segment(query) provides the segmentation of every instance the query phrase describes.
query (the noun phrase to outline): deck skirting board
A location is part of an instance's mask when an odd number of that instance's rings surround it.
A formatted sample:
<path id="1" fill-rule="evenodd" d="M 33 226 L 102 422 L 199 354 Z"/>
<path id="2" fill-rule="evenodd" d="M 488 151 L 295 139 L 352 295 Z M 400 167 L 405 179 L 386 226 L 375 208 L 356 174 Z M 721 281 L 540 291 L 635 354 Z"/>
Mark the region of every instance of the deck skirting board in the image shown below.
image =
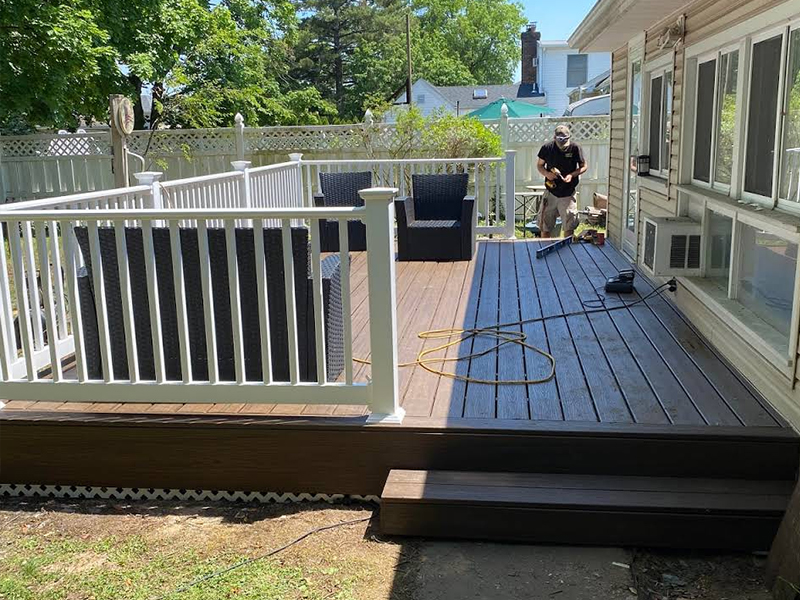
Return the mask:
<path id="1" fill-rule="evenodd" d="M 18 497 L 33 498 L 106 499 L 125 500 L 129 501 L 140 500 L 220 501 L 264 503 L 278 503 L 323 502 L 328 503 L 359 502 L 379 503 L 379 497 L 372 495 L 306 493 L 211 490 L 190 490 L 180 489 L 83 486 L 28 484 L 0 484 L 0 498 Z"/>

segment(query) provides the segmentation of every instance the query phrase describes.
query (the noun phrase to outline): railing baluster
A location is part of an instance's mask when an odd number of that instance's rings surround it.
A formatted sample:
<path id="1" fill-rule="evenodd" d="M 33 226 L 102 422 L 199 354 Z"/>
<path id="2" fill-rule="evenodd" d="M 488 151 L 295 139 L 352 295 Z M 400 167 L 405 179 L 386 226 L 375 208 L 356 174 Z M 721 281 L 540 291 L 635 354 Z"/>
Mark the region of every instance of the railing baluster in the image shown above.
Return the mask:
<path id="1" fill-rule="evenodd" d="M 114 379 L 113 372 L 109 326 L 103 268 L 103 254 L 100 246 L 98 225 L 97 221 L 89 221 L 88 230 L 95 301 L 103 376 L 105 382 L 110 382 Z"/>
<path id="2" fill-rule="evenodd" d="M 115 242 L 117 254 L 123 317 L 124 323 L 127 359 L 129 380 L 134 383 L 139 381 L 140 377 L 137 348 L 135 319 L 133 311 L 132 288 L 129 266 L 129 259 L 127 249 L 127 235 L 124 221 L 118 220 L 114 222 Z"/>
<path id="3" fill-rule="evenodd" d="M 191 383 L 192 375 L 190 351 L 189 326 L 187 316 L 186 293 L 184 277 L 183 260 L 181 245 L 181 233 L 178 220 L 169 220 L 169 226 L 170 242 L 172 259 L 178 330 L 178 337 L 182 379 L 184 383 Z"/>
<path id="4" fill-rule="evenodd" d="M 338 226 L 340 253 L 341 295 L 344 347 L 345 382 L 349 385 L 353 383 L 352 331 L 352 321 L 350 287 L 349 233 L 347 219 L 338 219 Z"/>
<path id="5" fill-rule="evenodd" d="M 27 289 L 29 296 L 29 305 L 31 312 L 26 314 L 30 314 L 33 325 L 33 341 L 35 350 L 40 350 L 44 348 L 44 333 L 41 322 L 40 314 L 41 302 L 38 285 L 36 272 L 36 264 L 33 247 L 31 222 L 25 220 L 22 224 L 23 240 L 23 247 L 26 272 L 29 279 L 27 283 Z"/>
<path id="6" fill-rule="evenodd" d="M 70 330 L 74 340 L 76 364 L 76 374 L 78 381 L 82 383 L 87 380 L 87 367 L 85 357 L 85 349 L 83 335 L 83 325 L 78 288 L 78 248 L 74 238 L 73 223 L 68 221 L 60 221 L 65 255 L 67 284 L 68 302 L 70 309 L 71 326 Z"/>
<path id="7" fill-rule="evenodd" d="M 297 331 L 297 317 L 293 249 L 291 224 L 289 219 L 281 219 L 282 233 L 282 242 L 286 307 L 288 331 L 289 361 L 290 381 L 295 384 L 299 382 L 299 365 Z"/>
<path id="8" fill-rule="evenodd" d="M 12 230 L 12 221 L 1 221 L 0 226 L 0 258 L 0 304 L 3 308 L 3 312 L 0 315 L 0 331 L 4 332 L 0 343 L 3 347 L 5 357 L 9 364 L 16 360 L 17 351 L 14 332 L 12 305 L 8 267 L 6 253 L 5 236 L 3 230 L 5 226 L 10 233 Z M 8 371 L 8 376 L 10 379 L 10 371 Z"/>
<path id="9" fill-rule="evenodd" d="M 59 227 L 56 221 L 49 221 L 50 241 L 53 271 L 53 278 L 56 296 L 55 300 L 57 309 L 58 333 L 58 339 L 64 339 L 67 335 L 66 309 L 64 299 L 63 273 L 62 266 L 61 247 L 59 244 Z"/>
<path id="10" fill-rule="evenodd" d="M 236 233 L 235 222 L 229 219 L 225 221 L 226 247 L 228 268 L 232 326 L 233 332 L 234 362 L 236 381 L 241 384 L 245 382 L 245 372 L 241 310 L 238 266 L 236 244 Z"/>
<path id="11" fill-rule="evenodd" d="M 311 241 L 312 292 L 315 330 L 317 382 L 322 384 L 327 383 L 325 330 L 323 296 L 321 259 L 320 236 L 312 234 Z M 319 232 L 320 220 L 313 217 L 310 221 L 312 233 Z"/>
<path id="12" fill-rule="evenodd" d="M 206 344 L 207 352 L 208 375 L 210 383 L 219 383 L 218 357 L 212 279 L 210 254 L 209 256 L 207 221 L 201 218 L 198 222 L 198 242 L 201 273 L 201 284 L 203 299 Z"/>
<path id="13" fill-rule="evenodd" d="M 264 243 L 264 221 L 256 218 L 253 222 L 255 246 L 255 260 L 257 283 L 257 289 L 261 343 L 262 381 L 268 385 L 273 382 L 271 336 L 269 317 L 270 313 L 267 289 L 267 282 Z"/>
<path id="14" fill-rule="evenodd" d="M 142 219 L 142 227 L 147 283 L 147 288 L 149 303 L 151 332 L 152 336 L 155 377 L 157 383 L 164 383 L 166 380 L 160 307 L 157 277 L 158 277 L 153 238 L 153 223 L 151 219 Z"/>
<path id="15" fill-rule="evenodd" d="M 40 274 L 47 335 L 47 344 L 50 356 L 52 377 L 55 382 L 61 381 L 63 376 L 60 358 L 58 352 L 58 342 L 56 314 L 53 295 L 48 247 L 45 223 L 40 221 L 36 225 L 36 234 L 38 246 Z"/>
<path id="16" fill-rule="evenodd" d="M 28 291 L 28 281 L 20 238 L 20 229 L 26 222 L 12 221 L 9 224 L 9 240 L 16 288 L 17 302 L 17 312 L 22 344 L 22 350 L 26 366 L 26 373 L 28 381 L 34 381 L 38 379 L 38 375 L 34 367 L 33 357 L 34 351 L 33 336 L 30 319 L 32 315 Z M 38 309 L 33 317 L 38 319 Z"/>

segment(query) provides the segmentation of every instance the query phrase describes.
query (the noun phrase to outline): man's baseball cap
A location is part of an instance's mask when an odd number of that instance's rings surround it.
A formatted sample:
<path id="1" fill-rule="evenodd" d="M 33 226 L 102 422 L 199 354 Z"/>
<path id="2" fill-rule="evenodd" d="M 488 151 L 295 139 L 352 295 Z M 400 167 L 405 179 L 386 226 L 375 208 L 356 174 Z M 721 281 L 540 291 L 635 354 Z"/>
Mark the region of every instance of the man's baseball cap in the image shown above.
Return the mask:
<path id="1" fill-rule="evenodd" d="M 572 136 L 569 127 L 566 125 L 562 124 L 555 127 L 555 137 L 559 138 L 568 139 Z"/>

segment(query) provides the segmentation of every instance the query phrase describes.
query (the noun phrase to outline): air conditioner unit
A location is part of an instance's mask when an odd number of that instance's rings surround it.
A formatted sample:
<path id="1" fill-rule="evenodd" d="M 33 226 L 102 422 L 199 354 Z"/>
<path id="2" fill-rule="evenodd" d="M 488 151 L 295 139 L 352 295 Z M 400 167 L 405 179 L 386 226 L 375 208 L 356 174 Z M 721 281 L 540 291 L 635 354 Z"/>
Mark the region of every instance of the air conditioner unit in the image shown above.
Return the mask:
<path id="1" fill-rule="evenodd" d="M 699 276 L 701 264 L 702 224 L 687 217 L 644 217 L 642 252 L 640 260 L 641 266 L 653 277 L 679 276 Z"/>

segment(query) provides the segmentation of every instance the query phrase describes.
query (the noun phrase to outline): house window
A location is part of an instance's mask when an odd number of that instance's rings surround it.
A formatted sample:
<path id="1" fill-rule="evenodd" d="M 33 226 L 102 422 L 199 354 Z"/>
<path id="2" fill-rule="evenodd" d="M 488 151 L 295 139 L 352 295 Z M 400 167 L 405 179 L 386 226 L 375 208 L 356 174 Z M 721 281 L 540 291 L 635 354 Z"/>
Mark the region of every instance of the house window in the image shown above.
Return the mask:
<path id="1" fill-rule="evenodd" d="M 425 102 L 426 97 L 425 94 L 418 94 L 416 99 L 416 103 L 419 104 L 424 104 Z"/>
<path id="2" fill-rule="evenodd" d="M 700 64 L 698 68 L 697 91 L 697 99 L 695 117 L 695 136 L 693 170 L 693 179 L 707 183 L 710 183 L 710 173 L 714 107 L 714 95 L 716 64 L 716 59 L 711 59 Z"/>
<path id="3" fill-rule="evenodd" d="M 714 166 L 714 182 L 723 186 L 730 186 L 733 161 L 733 155 L 735 136 L 738 71 L 738 50 L 721 55 L 719 65 L 718 88 L 714 119 L 716 144 Z"/>
<path id="4" fill-rule="evenodd" d="M 744 176 L 744 191 L 759 196 L 771 198 L 773 194 L 774 160 L 778 107 L 782 44 L 783 35 L 781 34 L 753 44 L 751 66 L 750 100 L 748 113 Z"/>
<path id="5" fill-rule="evenodd" d="M 588 55 L 584 54 L 569 54 L 567 57 L 567 87 L 577 87 L 584 84 L 588 79 Z"/>
<path id="6" fill-rule="evenodd" d="M 705 246 L 702 281 L 704 290 L 729 312 L 726 318 L 732 319 L 731 324 L 744 327 L 744 335 L 752 335 L 770 349 L 769 353 L 784 365 L 789 355 L 789 344 L 794 306 L 794 292 L 797 267 L 798 244 L 796 236 L 787 236 L 778 229 L 766 231 L 744 214 L 731 209 L 714 206 L 705 211 Z M 716 210 L 726 211 L 725 215 Z"/>
<path id="7" fill-rule="evenodd" d="M 741 225 L 740 262 L 736 290 L 736 300 L 777 331 L 786 336 L 786 344 L 788 348 L 788 334 L 791 324 L 798 245 L 749 225 Z"/>
<path id="8" fill-rule="evenodd" d="M 733 163 L 736 138 L 739 71 L 739 49 L 730 51 L 716 52 L 710 57 L 706 57 L 700 61 L 697 67 L 692 175 L 692 180 L 696 183 L 728 193 L 732 180 Z"/>
<path id="9" fill-rule="evenodd" d="M 800 203 L 800 29 L 796 29 L 791 32 L 788 55 L 788 69 L 786 77 L 785 110 L 783 133 L 780 157 L 781 161 L 780 199 Z"/>
<path id="10" fill-rule="evenodd" d="M 671 70 L 650 71 L 649 111 L 648 120 L 648 149 L 650 160 L 650 170 L 651 174 L 667 177 L 669 172 L 670 154 L 670 138 L 673 84 L 673 78 Z"/>

